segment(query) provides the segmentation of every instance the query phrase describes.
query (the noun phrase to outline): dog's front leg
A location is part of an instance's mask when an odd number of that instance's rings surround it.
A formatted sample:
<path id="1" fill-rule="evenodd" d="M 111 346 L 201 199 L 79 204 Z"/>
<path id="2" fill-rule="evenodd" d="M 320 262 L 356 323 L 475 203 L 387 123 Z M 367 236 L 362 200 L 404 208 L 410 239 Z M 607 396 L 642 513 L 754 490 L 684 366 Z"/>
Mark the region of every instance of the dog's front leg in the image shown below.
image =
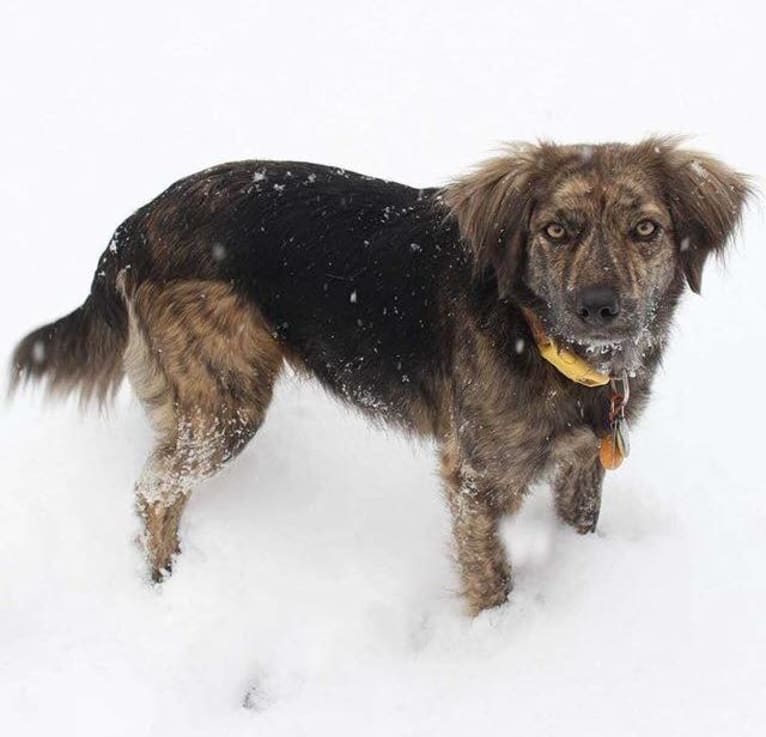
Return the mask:
<path id="1" fill-rule="evenodd" d="M 604 476 L 604 470 L 598 457 L 599 440 L 591 428 L 581 427 L 558 438 L 552 449 L 552 461 L 558 469 L 553 484 L 556 507 L 559 518 L 582 534 L 595 531 L 600 512 L 602 484 Z"/>
<path id="2" fill-rule="evenodd" d="M 579 533 L 583 534 L 595 531 L 600 513 L 604 469 L 598 458 L 591 457 L 579 458 L 563 463 L 554 483 L 554 489 L 557 513 L 560 519 L 575 528 Z"/>
<path id="3" fill-rule="evenodd" d="M 499 520 L 508 510 L 508 494 L 500 492 L 500 487 L 492 482 L 489 476 L 476 471 L 470 464 L 453 451 L 445 450 L 442 456 L 442 472 L 451 513 L 456 556 L 461 578 L 462 593 L 466 600 L 469 613 L 473 616 L 485 609 L 500 605 L 506 601 L 511 588 L 511 570 L 504 547 L 499 536 Z"/>

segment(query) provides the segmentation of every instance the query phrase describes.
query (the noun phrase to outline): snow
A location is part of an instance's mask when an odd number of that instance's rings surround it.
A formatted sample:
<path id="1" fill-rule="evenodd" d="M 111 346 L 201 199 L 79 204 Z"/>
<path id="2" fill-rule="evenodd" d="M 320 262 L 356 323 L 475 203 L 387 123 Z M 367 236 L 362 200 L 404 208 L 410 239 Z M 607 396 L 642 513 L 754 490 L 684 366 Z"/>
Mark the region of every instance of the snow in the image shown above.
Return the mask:
<path id="1" fill-rule="evenodd" d="M 215 262 L 219 262 L 223 261 L 227 255 L 227 249 L 222 243 L 216 242 L 211 245 L 211 254 Z"/>
<path id="2" fill-rule="evenodd" d="M 182 526 L 184 554 L 161 589 L 148 585 L 138 550 L 132 491 L 150 445 L 149 425 L 126 390 L 106 416 L 80 415 L 74 402 L 44 407 L 38 392 L 21 395 L 0 414 L 0 730 L 11 735 L 509 735 L 757 735 L 766 721 L 766 534 L 762 447 L 766 251 L 764 215 L 752 207 L 725 270 L 709 266 L 701 298 L 686 297 L 648 412 L 632 430 L 632 458 L 608 477 L 598 535 L 582 538 L 556 524 L 544 485 L 504 531 L 517 576 L 510 604 L 469 621 L 461 612 L 449 550 L 449 520 L 438 486 L 434 448 L 374 428 L 309 383 L 284 379 L 262 430 L 240 458 L 192 496 Z M 219 162 L 241 158 L 312 160 L 423 186 L 438 185 L 477 161 L 504 139 L 633 140 L 651 132 L 697 132 L 690 144 L 756 176 L 766 171 L 763 97 L 755 94 L 766 59 L 760 37 L 765 11 L 755 3 L 698 3 L 692 15 L 682 3 L 498 3 L 374 4 L 132 3 L 123 7 L 77 1 L 59 5 L 32 0 L 3 7 L 2 81 L 3 241 L 6 267 L 0 273 L 0 352 L 6 356 L 23 333 L 80 305 L 109 236 L 124 217 L 180 176 Z"/>
<path id="3" fill-rule="evenodd" d="M 32 348 L 32 352 L 31 356 L 34 363 L 38 364 L 42 364 L 45 360 L 46 354 L 46 347 L 44 342 L 40 340 L 36 340 L 33 344 Z"/>

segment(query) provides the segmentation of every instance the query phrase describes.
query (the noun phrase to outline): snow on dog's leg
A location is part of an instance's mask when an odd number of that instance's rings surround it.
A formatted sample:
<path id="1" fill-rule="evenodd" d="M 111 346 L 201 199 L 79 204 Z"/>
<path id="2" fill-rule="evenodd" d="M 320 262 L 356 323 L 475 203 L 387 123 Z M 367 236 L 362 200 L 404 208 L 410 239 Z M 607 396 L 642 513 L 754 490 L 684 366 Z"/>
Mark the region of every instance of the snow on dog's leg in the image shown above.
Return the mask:
<path id="1" fill-rule="evenodd" d="M 144 522 L 144 544 L 154 580 L 159 580 L 171 569 L 172 557 L 179 550 L 178 528 L 182 512 L 194 485 L 214 474 L 244 447 L 259 428 L 272 395 L 273 385 L 283 362 L 280 348 L 255 308 L 223 284 L 190 280 L 169 285 L 143 284 L 128 297 L 130 334 L 124 360 L 129 381 L 146 408 L 157 435 L 157 443 L 136 486 L 137 508 Z"/>
<path id="2" fill-rule="evenodd" d="M 231 416 L 225 401 L 221 401 L 219 415 L 211 417 L 198 409 L 188 412 L 176 407 L 176 426 L 170 437 L 162 441 L 150 457 L 136 486 L 136 499 L 137 509 L 144 523 L 144 544 L 154 580 L 158 581 L 171 570 L 172 557 L 179 551 L 178 529 L 182 512 L 193 488 L 200 482 L 216 473 L 255 434 L 258 424 L 252 416 L 244 412 Z"/>
<path id="3" fill-rule="evenodd" d="M 152 579 L 157 582 L 170 572 L 173 556 L 179 551 L 178 528 L 182 512 L 191 489 L 175 487 L 172 483 L 162 484 L 159 480 L 161 473 L 153 468 L 154 463 L 150 461 L 136 486 L 136 506 L 145 526 L 142 540 L 151 569 Z"/>

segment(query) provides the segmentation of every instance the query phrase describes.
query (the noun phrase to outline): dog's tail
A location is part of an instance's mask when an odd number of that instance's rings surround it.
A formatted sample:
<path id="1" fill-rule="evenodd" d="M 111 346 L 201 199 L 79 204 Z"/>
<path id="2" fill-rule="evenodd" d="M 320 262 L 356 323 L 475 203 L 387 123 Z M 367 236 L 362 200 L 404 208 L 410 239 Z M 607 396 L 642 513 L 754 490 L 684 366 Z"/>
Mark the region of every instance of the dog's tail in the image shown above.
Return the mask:
<path id="1" fill-rule="evenodd" d="M 44 381 L 52 395 L 67 395 L 78 390 L 83 404 L 95 399 L 101 404 L 113 397 L 123 378 L 122 358 L 128 338 L 128 322 L 127 309 L 117 286 L 118 259 L 113 241 L 102 257 L 88 297 L 82 305 L 67 315 L 32 332 L 20 341 L 14 352 L 11 365 L 10 390 L 11 395 L 19 385 L 30 380 Z"/>

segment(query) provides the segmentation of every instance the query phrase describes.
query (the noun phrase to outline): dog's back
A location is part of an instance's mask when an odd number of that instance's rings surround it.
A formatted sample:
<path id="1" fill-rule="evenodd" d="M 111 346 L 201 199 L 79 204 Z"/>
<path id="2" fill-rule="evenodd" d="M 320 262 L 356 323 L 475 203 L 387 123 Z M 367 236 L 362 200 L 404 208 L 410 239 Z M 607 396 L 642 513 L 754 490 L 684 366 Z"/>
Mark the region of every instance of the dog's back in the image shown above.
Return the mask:
<path id="1" fill-rule="evenodd" d="M 84 397 L 105 398 L 122 377 L 121 357 L 127 343 L 127 319 L 123 296 L 131 300 L 143 284 L 177 286 L 182 282 L 194 282 L 202 295 L 202 282 L 226 287 L 257 309 L 264 323 L 297 365 L 306 367 L 337 395 L 406 425 L 412 424 L 408 404 L 418 400 L 434 375 L 442 372 L 446 339 L 442 294 L 464 278 L 469 267 L 452 226 L 435 198 L 436 190 L 420 190 L 330 167 L 294 162 L 250 162 L 220 165 L 178 181 L 119 227 L 100 261 L 88 300 L 69 316 L 36 331 L 22 341 L 13 358 L 14 383 L 26 378 L 45 378 L 56 391 L 81 390 Z M 175 312 L 180 321 L 186 319 L 176 305 Z"/>

